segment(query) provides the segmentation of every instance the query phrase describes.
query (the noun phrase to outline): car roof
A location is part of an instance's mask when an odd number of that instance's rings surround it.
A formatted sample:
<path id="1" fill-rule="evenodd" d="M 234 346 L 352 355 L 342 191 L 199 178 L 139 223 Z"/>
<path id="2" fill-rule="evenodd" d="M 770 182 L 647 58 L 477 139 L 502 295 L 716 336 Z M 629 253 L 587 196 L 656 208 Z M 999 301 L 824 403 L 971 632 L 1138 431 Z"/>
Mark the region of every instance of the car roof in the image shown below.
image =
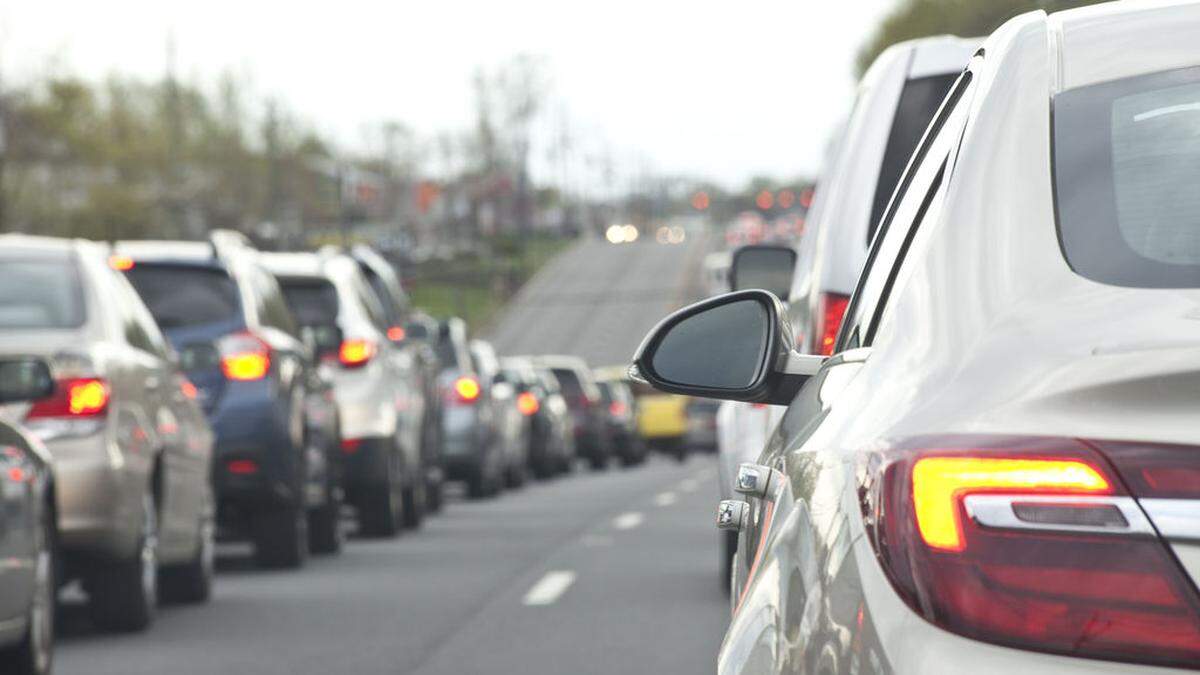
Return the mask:
<path id="1" fill-rule="evenodd" d="M 0 244 L 7 248 L 20 248 L 37 251 L 69 253 L 83 250 L 95 254 L 102 254 L 108 248 L 105 244 L 78 239 L 32 235 L 17 233 L 0 234 Z"/>
<path id="2" fill-rule="evenodd" d="M 1113 2 L 1055 13 L 1047 18 L 1052 44 L 1057 47 L 1059 67 L 1056 90 L 1060 91 L 1127 77 L 1197 65 L 1198 38 L 1196 27 L 1200 19 L 1200 3 L 1190 0 L 1138 2 L 1140 3 Z"/>
<path id="3" fill-rule="evenodd" d="M 114 248 L 116 252 L 143 261 L 182 261 L 200 263 L 218 261 L 217 251 L 211 243 L 198 241 L 168 240 L 123 240 L 115 243 Z"/>
<path id="4" fill-rule="evenodd" d="M 543 355 L 536 357 L 536 362 L 545 367 L 559 369 L 567 369 L 588 371 L 588 367 L 586 363 L 582 358 L 578 357 L 563 355 Z"/>

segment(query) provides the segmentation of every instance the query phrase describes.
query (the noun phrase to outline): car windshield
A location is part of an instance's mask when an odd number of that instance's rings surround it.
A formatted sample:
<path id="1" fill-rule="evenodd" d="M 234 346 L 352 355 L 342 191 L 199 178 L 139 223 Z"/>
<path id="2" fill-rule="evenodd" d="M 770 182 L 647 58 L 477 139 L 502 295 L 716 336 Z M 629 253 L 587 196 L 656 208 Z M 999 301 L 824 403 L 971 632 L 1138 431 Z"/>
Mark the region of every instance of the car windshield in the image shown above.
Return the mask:
<path id="1" fill-rule="evenodd" d="M 300 325 L 321 326 L 336 325 L 339 311 L 339 301 L 336 289 L 329 281 L 321 279 L 296 279 L 282 278 L 280 282 L 286 302 Z"/>
<path id="2" fill-rule="evenodd" d="M 916 146 L 958 75 L 957 73 L 924 77 L 908 80 L 903 88 L 889 134 L 877 183 L 868 231 L 868 244 L 873 237 L 879 221 Z"/>
<path id="3" fill-rule="evenodd" d="M 84 299 L 76 263 L 66 254 L 35 255 L 6 253 L 0 256 L 0 329 L 58 329 L 78 327 L 83 324 L 85 317 Z"/>
<path id="4" fill-rule="evenodd" d="M 219 269 L 179 265 L 139 263 L 127 271 L 126 275 L 160 326 L 166 329 L 230 321 L 240 318 L 241 307 L 237 285 L 227 272 Z"/>
<path id="5" fill-rule="evenodd" d="M 1129 78 L 1070 90 L 1054 98 L 1054 171 L 1061 246 L 1068 262 L 1076 272 L 1100 282 L 1131 287 L 1200 287 L 1200 146 L 1200 67 Z"/>

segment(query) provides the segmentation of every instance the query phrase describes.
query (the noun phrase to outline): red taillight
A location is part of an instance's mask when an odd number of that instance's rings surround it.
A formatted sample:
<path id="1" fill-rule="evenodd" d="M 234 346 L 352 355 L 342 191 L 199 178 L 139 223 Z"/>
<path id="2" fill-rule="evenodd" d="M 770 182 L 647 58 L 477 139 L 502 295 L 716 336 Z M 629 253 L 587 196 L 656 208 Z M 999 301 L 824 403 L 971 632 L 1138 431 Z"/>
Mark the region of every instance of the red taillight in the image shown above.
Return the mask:
<path id="1" fill-rule="evenodd" d="M 628 411 L 627 405 L 621 401 L 612 401 L 609 406 L 609 412 L 612 417 L 624 417 Z"/>
<path id="2" fill-rule="evenodd" d="M 253 381 L 265 378 L 270 370 L 271 352 L 269 345 L 261 339 L 247 331 L 226 336 L 217 341 L 217 348 L 220 354 L 222 372 L 227 379 L 239 381 Z"/>
<path id="3" fill-rule="evenodd" d="M 849 296 L 833 293 L 822 293 L 820 297 L 820 305 L 814 319 L 814 328 L 813 335 L 816 342 L 814 346 L 818 354 L 827 356 L 832 354 L 836 342 L 837 334 L 849 302 Z"/>
<path id="4" fill-rule="evenodd" d="M 377 350 L 375 344 L 369 340 L 357 339 L 347 339 L 341 343 L 338 353 L 338 360 L 344 368 L 355 368 L 364 366 L 373 358 Z"/>
<path id="5" fill-rule="evenodd" d="M 1200 596 L 1103 456 L 1092 447 L 1075 440 L 959 437 L 919 440 L 864 457 L 859 474 L 863 514 L 869 537 L 891 582 L 912 609 L 939 627 L 976 639 L 1030 649 L 1098 658 L 1194 665 L 1200 656 Z"/>
<path id="6" fill-rule="evenodd" d="M 110 390 L 106 381 L 99 378 L 71 378 L 58 380 L 53 396 L 34 402 L 25 419 L 36 419 L 56 417 L 65 417 L 74 418 L 102 416 L 106 413 L 110 397 Z"/>
<path id="7" fill-rule="evenodd" d="M 180 389 L 182 394 L 189 400 L 194 400 L 198 398 L 199 392 L 197 388 L 190 380 L 182 379 L 180 382 Z"/>
<path id="8" fill-rule="evenodd" d="M 127 256 L 114 255 L 109 258 L 109 264 L 112 269 L 119 271 L 127 271 L 133 269 L 135 265 L 135 263 L 133 259 Z"/>
<path id="9" fill-rule="evenodd" d="M 401 326 L 393 326 L 387 329 L 387 336 L 389 340 L 396 342 L 403 341 L 406 336 L 406 330 Z"/>
<path id="10" fill-rule="evenodd" d="M 468 403 L 473 402 L 478 399 L 481 393 L 481 388 L 477 379 L 473 377 L 465 376 L 457 378 L 453 384 L 452 392 L 458 401 Z"/>
<path id="11" fill-rule="evenodd" d="M 226 468 L 229 473 L 235 475 L 256 475 L 260 469 L 256 461 L 247 459 L 238 459 L 236 460 L 231 460 L 226 463 Z"/>
<path id="12" fill-rule="evenodd" d="M 361 439 L 348 438 L 341 441 L 341 445 L 342 451 L 346 454 L 355 454 L 361 447 L 362 442 Z"/>
<path id="13" fill-rule="evenodd" d="M 540 408 L 540 404 L 536 396 L 531 392 L 523 392 L 517 396 L 517 405 L 518 409 L 523 415 L 528 416 L 536 414 Z"/>

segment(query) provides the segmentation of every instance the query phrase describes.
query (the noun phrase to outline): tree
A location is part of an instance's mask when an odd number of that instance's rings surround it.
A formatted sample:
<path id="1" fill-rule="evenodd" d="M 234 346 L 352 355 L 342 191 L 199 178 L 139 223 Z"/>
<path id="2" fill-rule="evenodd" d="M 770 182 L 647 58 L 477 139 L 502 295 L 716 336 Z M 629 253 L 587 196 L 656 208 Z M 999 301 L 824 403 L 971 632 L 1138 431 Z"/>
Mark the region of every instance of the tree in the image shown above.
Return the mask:
<path id="1" fill-rule="evenodd" d="M 900 4 L 886 17 L 873 35 L 860 50 L 857 59 L 857 73 L 861 76 L 879 54 L 890 45 L 907 40 L 941 34 L 959 35 L 964 37 L 988 35 L 1007 20 L 1020 14 L 1040 9 L 1052 12 L 1096 3 L 1101 0 L 901 0 Z"/>

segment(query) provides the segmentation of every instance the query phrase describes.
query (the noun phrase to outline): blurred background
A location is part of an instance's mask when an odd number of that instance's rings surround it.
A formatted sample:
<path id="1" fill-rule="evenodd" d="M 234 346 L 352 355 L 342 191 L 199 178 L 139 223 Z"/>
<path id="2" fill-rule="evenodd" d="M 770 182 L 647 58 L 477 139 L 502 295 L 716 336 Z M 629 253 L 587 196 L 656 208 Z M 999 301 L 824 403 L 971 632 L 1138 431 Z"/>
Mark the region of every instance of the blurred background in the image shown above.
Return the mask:
<path id="1" fill-rule="evenodd" d="M 348 2 L 317 10 L 282 2 L 163 3 L 147 0 L 8 4 L 0 8 L 0 230 L 100 239 L 201 238 L 214 227 L 241 230 L 262 248 L 285 250 L 348 242 L 371 242 L 399 265 L 418 304 L 437 316 L 463 315 L 474 330 L 488 330 L 503 305 L 540 266 L 581 235 L 613 242 L 681 243 L 688 233 L 716 232 L 730 244 L 799 236 L 826 141 L 846 111 L 857 75 L 888 43 L 931 34 L 983 35 L 1013 15 L 1039 7 L 1053 11 L 1086 2 L 1017 0 L 861 0 L 851 3 L 749 1 L 719 12 L 693 3 L 614 1 L 600 7 L 539 0 L 425 3 Z"/>

